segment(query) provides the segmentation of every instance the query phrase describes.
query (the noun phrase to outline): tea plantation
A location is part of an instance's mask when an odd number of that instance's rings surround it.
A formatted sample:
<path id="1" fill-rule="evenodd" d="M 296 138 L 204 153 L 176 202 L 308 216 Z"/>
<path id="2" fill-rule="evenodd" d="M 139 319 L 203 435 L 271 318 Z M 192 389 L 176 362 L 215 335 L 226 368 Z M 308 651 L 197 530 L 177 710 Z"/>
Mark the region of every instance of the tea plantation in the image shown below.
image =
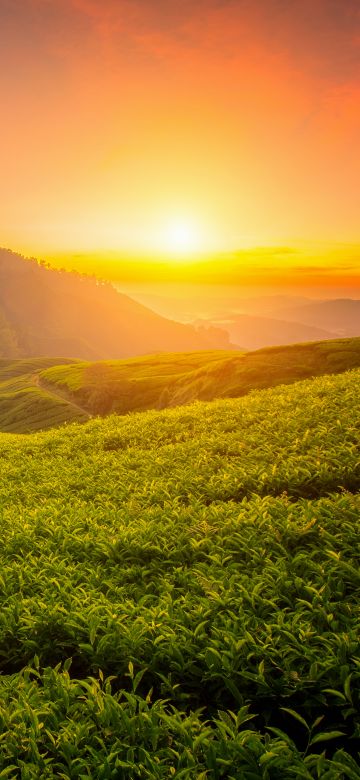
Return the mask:
<path id="1" fill-rule="evenodd" d="M 1 434 L 0 663 L 0 778 L 28 780 L 48 778 L 142 780 L 264 780 L 360 778 L 360 543 L 359 370 L 250 393 L 242 399 L 220 400 L 180 408 L 109 417 L 26 436 Z"/>

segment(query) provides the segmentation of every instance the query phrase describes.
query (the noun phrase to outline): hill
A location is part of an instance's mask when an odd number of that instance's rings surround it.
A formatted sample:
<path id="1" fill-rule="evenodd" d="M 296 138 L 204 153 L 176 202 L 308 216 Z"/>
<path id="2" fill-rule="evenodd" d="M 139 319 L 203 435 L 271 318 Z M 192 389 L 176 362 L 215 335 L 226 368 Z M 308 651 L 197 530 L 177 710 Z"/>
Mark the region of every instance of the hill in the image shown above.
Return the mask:
<path id="1" fill-rule="evenodd" d="M 85 362 L 74 365 L 55 366 L 40 372 L 40 384 L 50 392 L 62 392 L 67 399 L 74 401 L 89 412 L 95 414 L 106 414 L 113 411 L 121 414 L 151 408 L 162 408 L 186 403 L 196 400 L 209 400 L 221 397 L 235 397 L 243 395 L 254 389 L 261 389 L 323 374 L 336 373 L 360 366 L 360 339 L 344 339 L 271 348 L 246 353 L 236 352 L 208 352 L 173 355 L 157 355 L 123 361 L 111 361 L 96 364 Z"/>
<path id="2" fill-rule="evenodd" d="M 287 780 L 294 778 L 341 780 L 358 778 L 360 710 L 360 662 L 358 630 L 360 615 L 359 541 L 359 451 L 360 412 L 358 397 L 360 370 L 259 392 L 241 398 L 122 417 L 114 416 L 26 437 L 0 434 L 2 527 L 0 611 L 1 773 L 12 780 L 89 777 L 152 780 L 219 778 L 253 780 Z"/>
<path id="3" fill-rule="evenodd" d="M 123 361 L 86 363 L 69 359 L 43 358 L 26 358 L 14 360 L 0 359 L 0 432 L 29 433 L 33 431 L 46 429 L 69 422 L 84 422 L 93 414 L 106 414 L 109 410 L 109 392 L 113 394 L 113 372 L 116 377 L 115 387 L 119 412 L 138 407 L 144 409 L 166 405 L 168 400 L 167 382 L 182 377 L 193 377 L 201 366 L 207 367 L 218 361 L 219 353 L 223 358 L 232 352 L 210 352 L 172 353 Z M 85 389 L 84 393 L 72 391 L 79 380 Z M 121 398 L 127 399 L 125 405 L 121 405 Z M 111 376 L 111 387 L 108 382 L 109 372 Z"/>
<path id="4" fill-rule="evenodd" d="M 0 253 L 0 357 L 10 358 L 66 355 L 70 357 L 93 360 L 124 357 L 160 351 L 177 351 L 207 349 L 212 347 L 211 335 L 200 334 L 190 325 L 184 325 L 162 317 L 117 291 L 111 284 L 100 281 L 93 277 L 52 269 L 41 263 L 2 249 Z M 227 338 L 225 334 L 223 345 L 226 346 Z"/>
<path id="5" fill-rule="evenodd" d="M 83 422 L 93 415 L 106 415 L 112 412 L 120 414 L 153 408 L 157 409 L 180 405 L 197 400 L 242 396 L 254 389 L 261 389 L 319 375 L 337 373 L 360 366 L 360 339 L 341 339 L 331 341 L 265 349 L 247 353 L 228 351 L 211 351 L 184 353 L 167 353 L 116 361 L 89 362 L 50 358 L 0 360 L 0 431 L 27 433 L 75 421 Z"/>

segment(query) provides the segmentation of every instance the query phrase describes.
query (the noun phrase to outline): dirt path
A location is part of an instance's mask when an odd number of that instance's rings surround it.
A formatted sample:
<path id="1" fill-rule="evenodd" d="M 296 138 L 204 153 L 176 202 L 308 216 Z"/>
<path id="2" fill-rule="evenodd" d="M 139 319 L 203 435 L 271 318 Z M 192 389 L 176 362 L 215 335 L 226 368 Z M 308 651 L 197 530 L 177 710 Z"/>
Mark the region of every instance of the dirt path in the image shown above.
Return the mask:
<path id="1" fill-rule="evenodd" d="M 64 400 L 72 406 L 84 414 L 90 419 L 93 415 L 84 407 L 83 407 L 73 400 L 69 392 L 61 389 L 57 387 L 55 388 L 53 384 L 45 381 L 41 378 L 39 374 L 34 374 L 33 379 L 36 386 L 50 394 L 62 400 Z"/>

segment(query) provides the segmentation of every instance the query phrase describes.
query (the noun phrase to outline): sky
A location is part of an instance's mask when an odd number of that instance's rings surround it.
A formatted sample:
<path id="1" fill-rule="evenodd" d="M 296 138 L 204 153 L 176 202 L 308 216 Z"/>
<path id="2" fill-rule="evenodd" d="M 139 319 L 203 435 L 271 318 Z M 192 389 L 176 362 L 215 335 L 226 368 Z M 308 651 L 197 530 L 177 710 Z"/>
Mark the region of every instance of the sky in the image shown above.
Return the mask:
<path id="1" fill-rule="evenodd" d="M 328 288 L 340 284 L 360 287 L 360 0 L 83 0 L 0 0 L 0 93 L 1 107 L 0 184 L 1 190 L 0 245 L 59 264 L 122 279 L 191 279 L 236 281 L 290 277 L 298 284 L 323 281 Z"/>

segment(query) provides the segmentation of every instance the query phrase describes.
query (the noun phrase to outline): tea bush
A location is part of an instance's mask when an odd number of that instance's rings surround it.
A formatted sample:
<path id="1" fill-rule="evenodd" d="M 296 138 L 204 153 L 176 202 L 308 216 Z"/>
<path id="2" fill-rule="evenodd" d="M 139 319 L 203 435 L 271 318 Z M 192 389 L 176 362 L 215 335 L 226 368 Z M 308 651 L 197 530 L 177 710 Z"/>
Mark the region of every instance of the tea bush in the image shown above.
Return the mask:
<path id="1" fill-rule="evenodd" d="M 242 398 L 103 419 L 27 436 L 0 435 L 0 501 L 2 542 L 0 554 L 0 778 L 152 778 L 211 779 L 359 778 L 360 584 L 359 505 L 360 464 L 359 455 L 360 413 L 358 398 L 360 370 L 255 393 Z"/>

